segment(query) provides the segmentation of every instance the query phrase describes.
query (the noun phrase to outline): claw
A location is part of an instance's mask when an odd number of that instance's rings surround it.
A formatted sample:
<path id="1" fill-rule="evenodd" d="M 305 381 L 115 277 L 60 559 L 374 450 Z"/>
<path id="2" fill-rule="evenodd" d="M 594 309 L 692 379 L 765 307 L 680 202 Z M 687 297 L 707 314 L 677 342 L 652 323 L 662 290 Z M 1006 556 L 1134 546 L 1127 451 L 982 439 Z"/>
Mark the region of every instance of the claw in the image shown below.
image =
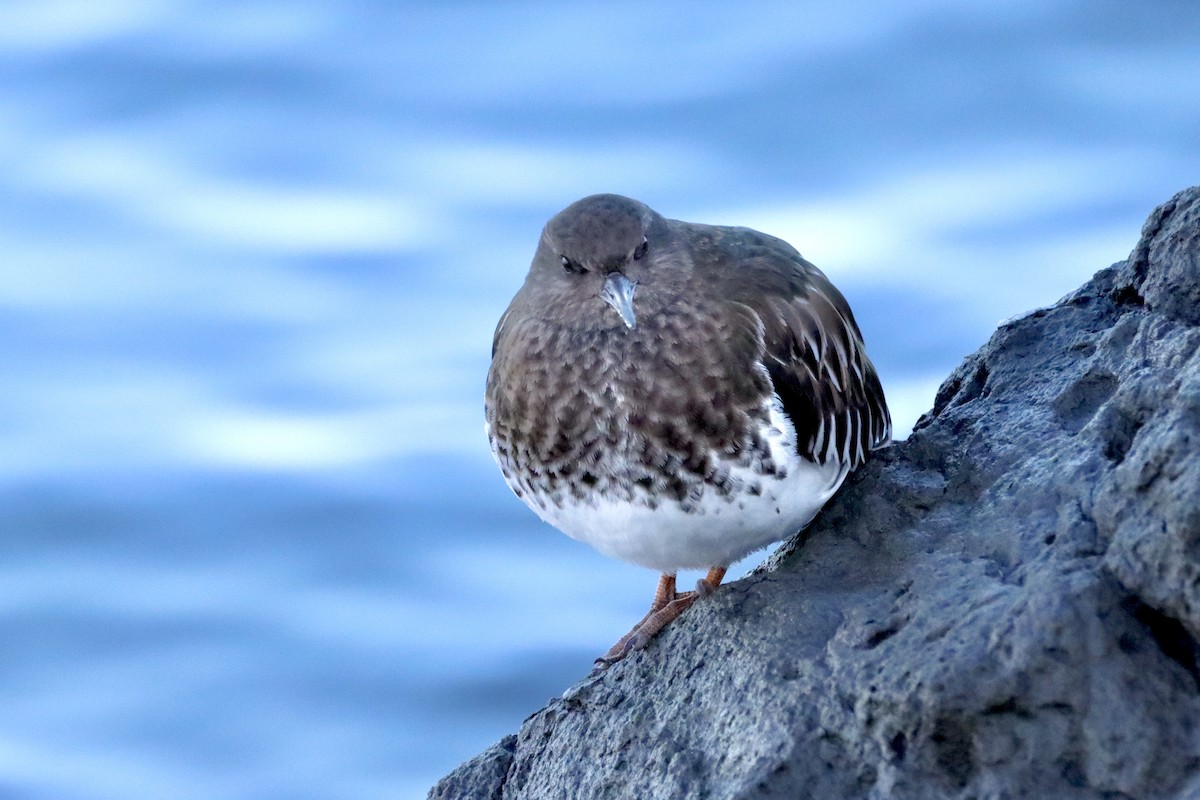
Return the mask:
<path id="1" fill-rule="evenodd" d="M 679 593 L 675 591 L 675 574 L 665 574 L 661 576 L 654 600 L 647 615 L 624 636 L 606 653 L 596 660 L 591 675 L 600 674 L 613 664 L 635 651 L 645 648 L 653 637 L 694 603 L 697 599 L 711 595 L 720 584 L 726 571 L 724 567 L 711 568 L 706 577 L 698 581 L 694 591 Z"/>

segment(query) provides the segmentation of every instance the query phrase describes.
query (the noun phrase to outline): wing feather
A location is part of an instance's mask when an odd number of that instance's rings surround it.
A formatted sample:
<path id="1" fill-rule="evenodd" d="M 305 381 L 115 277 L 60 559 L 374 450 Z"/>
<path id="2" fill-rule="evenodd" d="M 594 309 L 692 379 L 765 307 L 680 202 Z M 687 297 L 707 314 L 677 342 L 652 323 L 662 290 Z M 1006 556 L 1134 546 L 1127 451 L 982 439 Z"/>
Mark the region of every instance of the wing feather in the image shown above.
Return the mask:
<path id="1" fill-rule="evenodd" d="M 746 228 L 707 228 L 723 258 L 697 262 L 727 300 L 749 307 L 761 320 L 765 350 L 764 365 L 788 415 L 796 428 L 799 453 L 822 464 L 834 459 L 857 468 L 872 450 L 887 445 L 891 435 L 891 420 L 878 374 L 866 353 L 862 336 L 847 302 L 825 275 L 784 241 Z M 736 263 L 734 270 L 722 265 Z"/>

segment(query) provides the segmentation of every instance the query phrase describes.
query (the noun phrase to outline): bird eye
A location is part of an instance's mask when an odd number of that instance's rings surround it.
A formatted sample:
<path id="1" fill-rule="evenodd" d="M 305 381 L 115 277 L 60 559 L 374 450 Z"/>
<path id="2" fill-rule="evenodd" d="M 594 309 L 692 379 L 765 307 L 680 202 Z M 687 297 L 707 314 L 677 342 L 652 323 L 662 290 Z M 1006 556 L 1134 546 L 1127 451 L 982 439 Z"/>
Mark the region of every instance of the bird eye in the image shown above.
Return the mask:
<path id="1" fill-rule="evenodd" d="M 633 256 L 634 260 L 640 260 L 646 253 L 648 249 L 648 240 L 645 236 L 642 243 L 635 249 Z"/>
<path id="2" fill-rule="evenodd" d="M 563 255 L 561 258 L 561 262 L 563 267 L 566 272 L 570 273 L 585 274 L 588 270 L 582 266 L 573 261 L 567 256 Z"/>

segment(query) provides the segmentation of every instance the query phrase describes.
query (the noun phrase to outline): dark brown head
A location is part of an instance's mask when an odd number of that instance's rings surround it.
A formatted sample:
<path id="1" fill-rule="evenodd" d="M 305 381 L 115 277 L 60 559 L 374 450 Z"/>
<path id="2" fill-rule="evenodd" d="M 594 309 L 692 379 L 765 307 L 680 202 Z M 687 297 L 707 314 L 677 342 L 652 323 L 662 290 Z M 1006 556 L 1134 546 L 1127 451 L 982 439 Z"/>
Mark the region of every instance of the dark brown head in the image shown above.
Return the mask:
<path id="1" fill-rule="evenodd" d="M 564 314 L 579 317 L 581 325 L 596 320 L 620 322 L 628 329 L 636 329 L 641 298 L 664 282 L 658 272 L 667 264 L 662 257 L 669 244 L 668 225 L 662 217 L 640 202 L 620 195 L 599 194 L 586 197 L 572 204 L 551 219 L 545 227 L 526 282 L 533 303 L 546 304 L 537 311 L 552 317 L 560 305 Z"/>

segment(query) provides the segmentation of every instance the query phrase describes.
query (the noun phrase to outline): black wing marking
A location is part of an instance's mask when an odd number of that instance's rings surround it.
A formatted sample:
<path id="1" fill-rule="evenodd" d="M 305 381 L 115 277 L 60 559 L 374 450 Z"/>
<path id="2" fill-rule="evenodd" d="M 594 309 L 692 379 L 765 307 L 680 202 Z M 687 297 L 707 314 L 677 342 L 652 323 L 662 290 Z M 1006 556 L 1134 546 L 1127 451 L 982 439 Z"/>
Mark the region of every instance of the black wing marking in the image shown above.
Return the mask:
<path id="1" fill-rule="evenodd" d="M 881 383 L 868 357 L 859 331 L 841 294 L 814 268 L 805 295 L 769 297 L 759 312 L 764 327 L 765 365 L 786 412 L 796 427 L 798 448 L 802 454 L 822 464 L 834 460 L 856 467 L 864 461 L 868 452 L 890 442 L 891 422 Z"/>
<path id="2" fill-rule="evenodd" d="M 763 326 L 764 365 L 787 414 L 795 426 L 799 454 L 823 464 L 831 460 L 857 467 L 870 451 L 890 443 L 891 421 L 884 392 L 848 303 L 822 272 L 784 241 L 750 229 L 698 226 L 706 229 L 698 266 L 717 282 L 722 297 L 752 308 Z M 735 268 L 719 268 L 718 263 L 736 263 Z"/>

